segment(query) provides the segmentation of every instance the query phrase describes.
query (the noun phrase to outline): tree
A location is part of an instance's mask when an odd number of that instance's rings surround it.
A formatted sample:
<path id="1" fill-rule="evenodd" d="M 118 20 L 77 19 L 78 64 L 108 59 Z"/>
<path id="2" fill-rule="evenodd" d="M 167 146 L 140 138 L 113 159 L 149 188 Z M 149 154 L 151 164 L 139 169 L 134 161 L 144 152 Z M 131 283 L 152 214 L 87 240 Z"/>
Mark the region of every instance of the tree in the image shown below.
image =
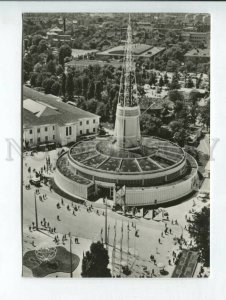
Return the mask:
<path id="1" fill-rule="evenodd" d="M 158 136 L 160 131 L 161 125 L 162 127 L 162 123 L 161 119 L 158 118 L 150 115 L 148 114 L 144 114 L 141 119 L 140 122 L 141 130 L 143 134 L 147 135 L 151 135 Z"/>
<path id="2" fill-rule="evenodd" d="M 40 41 L 44 38 L 42 36 L 38 34 L 39 35 L 33 35 L 32 40 L 32 44 L 38 46 Z"/>
<path id="3" fill-rule="evenodd" d="M 164 81 L 162 77 L 162 75 L 159 80 L 159 85 L 160 87 L 164 86 Z"/>
<path id="4" fill-rule="evenodd" d="M 83 110 L 87 110 L 87 105 L 86 104 L 85 97 L 83 96 L 79 96 L 78 100 L 77 101 L 77 107 L 83 109 Z"/>
<path id="5" fill-rule="evenodd" d="M 209 99 L 206 105 L 206 106 L 200 108 L 200 113 L 201 119 L 204 125 L 205 124 L 207 126 L 207 130 L 210 126 L 210 102 Z"/>
<path id="6" fill-rule="evenodd" d="M 56 73 L 56 65 L 54 61 L 53 60 L 49 60 L 49 62 L 47 64 L 47 72 L 51 72 L 49 73 L 54 74 Z"/>
<path id="7" fill-rule="evenodd" d="M 191 77 L 189 75 L 189 77 L 185 85 L 186 88 L 190 88 L 194 87 L 194 84 Z"/>
<path id="8" fill-rule="evenodd" d="M 56 74 L 57 76 L 61 75 L 64 71 L 63 67 L 60 65 L 59 64 L 56 68 Z"/>
<path id="9" fill-rule="evenodd" d="M 29 49 L 31 54 L 33 54 L 37 52 L 37 46 L 36 45 L 32 45 Z"/>
<path id="10" fill-rule="evenodd" d="M 176 61 L 170 60 L 167 62 L 166 69 L 166 71 L 169 72 L 176 72 L 179 66 L 179 65 Z"/>
<path id="11" fill-rule="evenodd" d="M 168 77 L 166 72 L 164 75 L 164 84 L 167 85 L 168 85 L 169 82 Z"/>
<path id="12" fill-rule="evenodd" d="M 157 80 L 156 77 L 156 73 L 155 72 L 151 72 L 150 74 L 149 83 L 151 85 L 155 85 Z"/>
<path id="13" fill-rule="evenodd" d="M 169 86 L 170 90 L 179 89 L 180 89 L 180 85 L 178 81 L 178 76 L 175 74 L 174 73 L 171 84 Z"/>
<path id="14" fill-rule="evenodd" d="M 91 99 L 86 102 L 87 110 L 90 112 L 95 113 L 97 108 L 97 101 L 95 99 Z"/>
<path id="15" fill-rule="evenodd" d="M 182 93 L 176 90 L 170 90 L 168 93 L 169 100 L 173 102 L 175 102 L 179 100 L 180 101 L 184 101 L 184 97 Z"/>
<path id="16" fill-rule="evenodd" d="M 47 49 L 47 44 L 45 40 L 41 40 L 38 45 L 37 49 L 38 53 L 42 53 L 46 51 Z"/>
<path id="17" fill-rule="evenodd" d="M 67 44 L 65 44 L 61 46 L 59 50 L 59 64 L 63 66 L 64 66 L 64 61 L 65 57 L 71 57 L 72 50 L 71 49 L 69 45 Z"/>
<path id="18" fill-rule="evenodd" d="M 67 74 L 66 81 L 66 93 L 69 101 L 73 100 L 74 85 L 73 76 L 71 72 Z"/>
<path id="19" fill-rule="evenodd" d="M 201 211 L 199 212 L 195 212 L 193 215 L 193 221 L 191 221 L 191 223 L 189 227 L 189 232 L 191 237 L 194 238 L 197 248 L 197 249 L 201 251 L 201 258 L 203 262 L 204 262 L 206 266 L 209 266 L 210 260 L 210 209 L 207 207 L 203 207 Z"/>
<path id="20" fill-rule="evenodd" d="M 178 131 L 174 133 L 173 138 L 174 140 L 179 146 L 184 147 L 184 145 L 185 145 L 188 138 L 188 132 L 185 128 L 181 127 Z"/>
<path id="21" fill-rule="evenodd" d="M 100 116 L 101 117 L 101 121 L 103 122 L 106 121 L 106 118 L 109 113 L 109 112 L 106 111 L 106 107 L 107 105 L 102 102 L 100 102 L 97 104 L 96 113 L 96 114 Z"/>
<path id="22" fill-rule="evenodd" d="M 35 64 L 34 68 L 34 72 L 36 73 L 40 73 L 42 70 L 42 66 L 40 62 L 39 62 Z"/>
<path id="23" fill-rule="evenodd" d="M 65 73 L 62 73 L 61 78 L 61 92 L 64 97 L 65 97 L 66 91 L 66 77 Z"/>
<path id="24" fill-rule="evenodd" d="M 193 105 L 197 104 L 197 102 L 202 96 L 200 92 L 196 90 L 192 90 L 189 95 L 189 103 L 190 101 Z"/>
<path id="25" fill-rule="evenodd" d="M 42 73 L 38 73 L 36 80 L 36 85 L 37 87 L 41 87 L 42 86 L 43 78 L 44 78 Z"/>
<path id="26" fill-rule="evenodd" d="M 38 74 L 34 72 L 35 73 L 31 73 L 30 82 L 31 86 L 35 86 L 34 87 L 36 86 L 36 82 Z"/>
<path id="27" fill-rule="evenodd" d="M 55 84 L 54 82 L 51 88 L 51 94 L 56 95 L 54 96 L 58 96 L 60 91 L 60 86 L 59 82 L 55 82 Z"/>
<path id="28" fill-rule="evenodd" d="M 90 247 L 90 251 L 87 251 L 84 257 L 83 256 L 82 267 L 82 271 L 81 276 L 84 277 L 111 277 L 110 269 L 108 268 L 109 260 L 108 251 L 104 248 L 103 244 L 98 241 L 97 243 L 92 243 Z"/>
<path id="29" fill-rule="evenodd" d="M 52 85 L 54 84 L 54 80 L 49 78 L 46 78 L 43 82 L 43 87 L 46 94 L 50 94 L 51 92 Z"/>
<path id="30" fill-rule="evenodd" d="M 95 85 L 94 81 L 90 81 L 88 88 L 87 94 L 87 98 L 90 99 L 94 97 L 95 95 Z"/>

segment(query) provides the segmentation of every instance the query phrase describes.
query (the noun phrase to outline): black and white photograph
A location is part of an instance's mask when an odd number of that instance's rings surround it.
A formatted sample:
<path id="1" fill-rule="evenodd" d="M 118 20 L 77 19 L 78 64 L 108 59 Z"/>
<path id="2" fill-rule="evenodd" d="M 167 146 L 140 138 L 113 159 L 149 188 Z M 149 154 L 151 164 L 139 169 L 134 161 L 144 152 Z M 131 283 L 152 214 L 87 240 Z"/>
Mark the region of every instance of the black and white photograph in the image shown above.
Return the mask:
<path id="1" fill-rule="evenodd" d="M 22 174 L 22 219 L 23 277 L 65 277 L 82 278 L 86 277 L 129 278 L 207 278 L 210 274 L 210 65 L 211 14 L 205 13 L 70 13 L 24 13 L 22 19 Z"/>

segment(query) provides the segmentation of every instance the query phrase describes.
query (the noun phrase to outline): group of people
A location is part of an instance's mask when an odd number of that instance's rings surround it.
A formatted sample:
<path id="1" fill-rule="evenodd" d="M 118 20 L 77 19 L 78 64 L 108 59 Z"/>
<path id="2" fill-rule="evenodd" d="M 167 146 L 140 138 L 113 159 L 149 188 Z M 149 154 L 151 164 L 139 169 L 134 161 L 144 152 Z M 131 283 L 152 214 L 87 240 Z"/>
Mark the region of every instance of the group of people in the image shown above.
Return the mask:
<path id="1" fill-rule="evenodd" d="M 40 193 L 39 198 L 39 199 L 42 203 L 44 201 L 42 200 L 47 200 L 47 195 L 45 194 L 41 195 Z"/>
<path id="2" fill-rule="evenodd" d="M 68 211 L 71 211 L 72 209 L 72 213 L 75 217 L 76 215 L 76 211 L 77 213 L 80 209 L 80 206 L 75 204 L 74 205 L 72 201 L 71 206 L 72 207 L 70 207 L 69 203 L 66 207 Z M 56 205 L 57 209 L 61 209 L 62 206 L 65 206 L 65 203 L 63 198 L 61 198 L 61 202 L 58 202 Z M 57 215 L 57 220 L 60 221 L 59 215 L 58 217 Z"/>
<path id="3" fill-rule="evenodd" d="M 58 235 L 55 235 L 54 239 L 53 240 L 58 246 L 60 243 L 60 239 Z M 64 234 L 61 239 L 63 245 L 65 245 L 65 243 L 68 239 L 67 238 L 67 234 Z M 75 244 L 79 244 L 79 240 L 76 236 L 74 239 Z"/>

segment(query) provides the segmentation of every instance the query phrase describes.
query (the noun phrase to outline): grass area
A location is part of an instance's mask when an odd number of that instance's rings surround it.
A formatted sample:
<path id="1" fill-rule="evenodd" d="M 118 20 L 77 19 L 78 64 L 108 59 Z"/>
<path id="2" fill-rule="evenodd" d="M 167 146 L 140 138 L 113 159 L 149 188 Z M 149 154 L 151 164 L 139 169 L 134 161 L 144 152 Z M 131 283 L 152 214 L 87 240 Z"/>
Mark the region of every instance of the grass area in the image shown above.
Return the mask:
<path id="1" fill-rule="evenodd" d="M 31 269 L 32 273 L 34 277 L 44 277 L 50 274 L 58 272 L 70 273 L 70 272 L 75 270 L 78 266 L 80 261 L 79 257 L 75 254 L 72 253 L 72 259 L 71 258 L 70 253 L 65 248 L 61 246 L 57 246 L 56 249 L 56 255 L 52 260 L 45 262 L 43 262 L 39 261 L 37 257 L 36 258 L 35 250 L 30 251 L 26 252 L 23 258 L 23 265 Z M 72 260 L 72 265 L 71 263 L 71 259 Z"/>

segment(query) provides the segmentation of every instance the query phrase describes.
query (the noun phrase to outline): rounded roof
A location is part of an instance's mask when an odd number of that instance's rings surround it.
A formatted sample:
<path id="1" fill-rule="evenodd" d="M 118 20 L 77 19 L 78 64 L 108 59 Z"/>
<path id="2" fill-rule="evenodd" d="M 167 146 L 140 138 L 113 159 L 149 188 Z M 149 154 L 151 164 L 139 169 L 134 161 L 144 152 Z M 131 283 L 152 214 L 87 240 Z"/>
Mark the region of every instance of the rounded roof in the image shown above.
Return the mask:
<path id="1" fill-rule="evenodd" d="M 155 137 L 149 137 L 147 138 L 143 137 L 142 142 L 139 148 L 134 150 L 122 149 L 117 147 L 114 139 L 102 140 L 103 141 L 98 140 L 82 141 L 75 144 L 70 150 L 70 156 L 73 161 L 80 166 L 91 169 L 118 174 L 139 173 L 137 174 L 155 173 L 166 169 L 170 169 L 179 164 L 185 159 L 185 153 L 181 148 L 167 140 L 162 140 Z"/>

